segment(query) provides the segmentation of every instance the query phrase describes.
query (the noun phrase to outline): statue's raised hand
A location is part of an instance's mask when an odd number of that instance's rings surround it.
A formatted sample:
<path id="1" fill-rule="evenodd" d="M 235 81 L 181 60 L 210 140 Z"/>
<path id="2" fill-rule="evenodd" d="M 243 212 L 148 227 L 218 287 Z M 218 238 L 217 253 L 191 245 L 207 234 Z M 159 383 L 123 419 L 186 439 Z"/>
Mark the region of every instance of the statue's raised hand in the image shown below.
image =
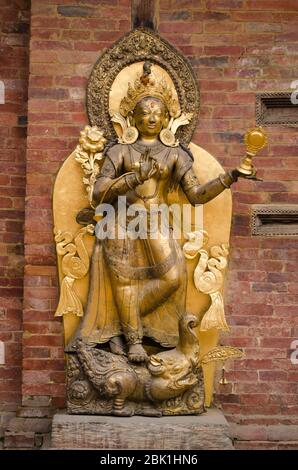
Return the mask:
<path id="1" fill-rule="evenodd" d="M 150 153 L 150 149 L 146 150 L 144 154 L 141 155 L 139 165 L 139 176 L 142 182 L 143 182 L 149 179 L 156 173 L 157 169 L 156 162 L 151 158 Z"/>
<path id="2" fill-rule="evenodd" d="M 237 168 L 230 171 L 232 172 L 230 172 L 235 182 L 240 177 L 251 180 L 259 181 L 263 181 L 262 179 L 257 177 L 257 171 L 255 167 L 253 166 L 252 165 L 252 170 L 250 174 L 248 175 L 245 174 L 238 170 L 240 169 Z"/>

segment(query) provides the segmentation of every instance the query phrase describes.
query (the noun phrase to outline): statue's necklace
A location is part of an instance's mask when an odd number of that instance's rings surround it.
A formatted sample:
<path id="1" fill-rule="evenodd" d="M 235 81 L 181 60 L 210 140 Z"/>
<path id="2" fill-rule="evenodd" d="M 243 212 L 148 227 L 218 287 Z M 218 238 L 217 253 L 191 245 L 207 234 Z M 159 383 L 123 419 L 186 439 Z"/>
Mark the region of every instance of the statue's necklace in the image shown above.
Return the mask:
<path id="1" fill-rule="evenodd" d="M 152 145 L 147 145 L 143 144 L 140 142 L 134 142 L 136 143 L 132 144 L 133 149 L 137 151 L 142 154 L 147 150 L 150 150 L 150 156 L 156 155 L 157 154 L 164 150 L 164 145 L 160 142 L 158 142 Z"/>

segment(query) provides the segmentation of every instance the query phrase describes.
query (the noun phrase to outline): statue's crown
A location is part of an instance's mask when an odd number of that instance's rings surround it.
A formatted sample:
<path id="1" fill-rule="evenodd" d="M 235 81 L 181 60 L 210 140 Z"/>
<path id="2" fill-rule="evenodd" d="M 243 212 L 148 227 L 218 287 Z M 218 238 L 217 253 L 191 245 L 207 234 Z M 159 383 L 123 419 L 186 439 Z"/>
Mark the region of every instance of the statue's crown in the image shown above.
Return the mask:
<path id="1" fill-rule="evenodd" d="M 171 117 L 175 118 L 179 116 L 181 112 L 178 100 L 174 98 L 174 93 L 171 86 L 167 84 L 166 80 L 162 78 L 159 80 L 151 73 L 151 62 L 145 62 L 143 66 L 143 73 L 141 77 L 136 79 L 133 88 L 129 82 L 127 95 L 121 100 L 120 107 L 120 113 L 125 117 L 131 112 L 133 111 L 136 105 L 142 98 L 150 96 L 151 97 L 157 98 L 163 101 L 167 108 Z"/>

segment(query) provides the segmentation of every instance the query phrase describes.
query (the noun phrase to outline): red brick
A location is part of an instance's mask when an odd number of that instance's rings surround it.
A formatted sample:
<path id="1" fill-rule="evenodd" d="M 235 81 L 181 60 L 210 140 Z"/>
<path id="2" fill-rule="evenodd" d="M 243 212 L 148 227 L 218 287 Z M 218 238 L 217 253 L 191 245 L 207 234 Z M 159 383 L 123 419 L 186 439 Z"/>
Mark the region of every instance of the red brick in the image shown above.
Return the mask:
<path id="1" fill-rule="evenodd" d="M 79 30 L 81 31 L 69 30 L 63 30 L 62 33 L 62 39 L 69 39 L 86 40 L 90 38 L 91 32 L 92 31 L 85 31 Z"/>
<path id="2" fill-rule="evenodd" d="M 266 440 L 267 438 L 267 431 L 265 427 L 256 426 L 252 425 L 240 426 L 242 425 L 232 425 L 231 431 L 234 438 L 238 440 L 245 441 L 262 440 Z"/>
<path id="3" fill-rule="evenodd" d="M 53 397 L 60 397 L 65 395 L 65 385 L 63 384 L 26 384 L 28 385 L 23 385 L 22 390 L 23 394 L 40 395 L 45 395 L 47 394 Z"/>
<path id="4" fill-rule="evenodd" d="M 168 23 L 160 23 L 159 27 L 159 31 L 162 33 L 177 33 L 177 34 L 186 32 L 187 30 L 189 33 L 193 33 L 198 34 L 202 32 L 203 28 L 202 24 L 197 23 L 179 22 L 170 22 Z"/>
<path id="5" fill-rule="evenodd" d="M 59 63 L 55 64 L 47 64 L 46 68 L 45 65 L 40 63 L 32 63 L 30 66 L 30 70 L 33 75 L 37 75 L 54 76 L 67 76 L 67 75 L 71 76 L 73 75 L 74 67 L 72 64 L 63 64 Z M 60 58 L 60 53 L 59 56 Z"/>
<path id="6" fill-rule="evenodd" d="M 43 276 L 55 276 L 56 274 L 56 268 L 52 266 L 32 266 L 29 265 L 25 266 L 25 273 L 29 275 L 36 276 L 34 275 Z"/>
<path id="7" fill-rule="evenodd" d="M 65 382 L 65 371 L 55 371 L 50 373 L 50 378 L 52 382 L 57 383 L 64 384 Z"/>
<path id="8" fill-rule="evenodd" d="M 228 22 L 215 22 L 205 23 L 204 26 L 204 32 L 208 33 L 209 32 L 215 32 L 222 33 L 220 32 L 228 33 L 232 31 L 234 33 L 238 32 L 243 31 L 243 25 L 239 23 L 227 21 Z"/>
<path id="9" fill-rule="evenodd" d="M 213 116 L 214 118 L 218 118 L 222 119 L 231 118 L 236 119 L 240 117 L 238 116 L 250 118 L 253 114 L 253 108 L 250 106 L 245 106 L 241 105 L 243 106 L 219 106 L 214 109 Z M 230 83 L 234 84 L 233 82 Z"/>
<path id="10" fill-rule="evenodd" d="M 32 449 L 34 446 L 34 439 L 35 433 L 33 432 L 19 432 L 15 433 L 13 432 L 9 432 L 5 434 L 4 447 L 7 449 L 13 448 L 12 449 L 20 448 L 25 449 L 27 448 Z"/>
<path id="11" fill-rule="evenodd" d="M 58 408 L 65 408 L 65 403 L 66 397 L 64 396 L 56 396 L 58 397 L 53 397 L 52 402 L 53 407 Z"/>
<path id="12" fill-rule="evenodd" d="M 248 9 L 259 10 L 267 10 L 265 9 L 272 10 L 284 11 L 287 10 L 294 11 L 298 11 L 297 1 L 293 0 L 283 0 L 283 2 L 282 3 L 278 1 L 272 0 L 248 0 L 246 5 Z"/>
<path id="13" fill-rule="evenodd" d="M 274 381 L 286 381 L 288 377 L 286 372 L 284 371 L 261 371 L 259 372 L 260 380 L 269 381 L 267 382 Z"/>
<path id="14" fill-rule="evenodd" d="M 72 44 L 68 41 L 64 41 L 58 40 L 60 41 L 48 40 L 32 40 L 31 43 L 31 47 L 36 50 L 43 50 L 47 51 L 58 50 L 68 50 L 72 49 Z M 45 52 L 46 56 L 47 52 Z"/>
<path id="15" fill-rule="evenodd" d="M 48 348 L 34 347 L 24 347 L 23 350 L 23 356 L 29 358 L 39 358 L 41 359 L 46 358 L 50 358 L 50 351 Z"/>
<path id="16" fill-rule="evenodd" d="M 30 418 L 26 419 L 21 417 L 12 418 L 9 422 L 8 427 L 8 432 L 31 432 L 46 433 L 50 431 L 51 420 L 46 418 L 34 419 L 36 418 Z"/>
<path id="17" fill-rule="evenodd" d="M 229 371 L 227 375 L 229 376 L 227 377 L 234 381 L 253 382 L 257 381 L 258 380 L 258 376 L 257 372 L 253 371 Z"/>
<path id="18" fill-rule="evenodd" d="M 39 383 L 37 384 L 44 383 L 49 383 L 51 382 L 50 377 L 51 372 L 49 371 L 29 371 L 25 370 L 24 372 L 23 370 L 23 383 L 26 384 Z"/>
<path id="19" fill-rule="evenodd" d="M 241 10 L 244 5 L 244 0 L 207 0 L 206 5 L 208 9 L 235 9 L 239 9 Z"/>
<path id="20" fill-rule="evenodd" d="M 44 359 L 29 359 L 25 358 L 23 362 L 23 368 L 26 370 L 52 370 L 50 371 L 64 370 L 65 367 L 63 358 L 61 361 L 60 361 L 49 359 L 50 360 Z"/>
<path id="21" fill-rule="evenodd" d="M 244 52 L 244 48 L 241 46 L 232 46 L 228 45 L 226 46 L 205 46 L 204 49 L 206 54 L 215 55 L 219 55 L 217 56 L 223 55 L 232 56 L 234 55 L 239 56 Z"/>
<path id="22" fill-rule="evenodd" d="M 236 440 L 234 444 L 236 450 L 277 450 L 278 446 L 277 443 L 274 443 L 266 441 L 238 441 Z"/>

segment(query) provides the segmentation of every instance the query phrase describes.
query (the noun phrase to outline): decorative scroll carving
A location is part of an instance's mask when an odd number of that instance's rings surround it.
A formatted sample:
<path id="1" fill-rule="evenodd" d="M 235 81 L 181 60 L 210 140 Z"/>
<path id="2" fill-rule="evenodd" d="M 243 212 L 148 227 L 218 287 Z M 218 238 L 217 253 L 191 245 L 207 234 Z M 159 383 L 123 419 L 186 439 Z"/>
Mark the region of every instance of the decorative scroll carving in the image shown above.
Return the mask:
<path id="1" fill-rule="evenodd" d="M 188 234 L 189 241 L 185 243 L 183 249 L 185 257 L 189 259 L 193 259 L 200 253 L 200 257 L 198 263 L 194 271 L 194 283 L 198 291 L 209 295 L 211 300 L 211 304 L 204 316 L 201 322 L 200 331 L 206 331 L 214 328 L 227 331 L 229 328 L 226 322 L 224 311 L 224 304 L 221 291 L 223 286 L 224 277 L 223 274 L 227 264 L 228 246 L 224 244 L 217 246 L 210 247 L 210 253 L 202 247 L 207 243 L 208 235 L 205 231 L 198 231 Z"/>
<path id="2" fill-rule="evenodd" d="M 205 410 L 204 403 L 203 376 L 201 368 L 198 377 L 198 384 L 193 387 L 182 395 L 181 396 L 164 401 L 161 406 L 163 415 L 174 415 L 181 414 L 185 415 L 194 414 L 202 414 Z"/>
<path id="3" fill-rule="evenodd" d="M 152 31 L 144 29 L 136 29 L 119 40 L 113 47 L 109 49 L 103 54 L 95 65 L 89 80 L 87 92 L 87 107 L 89 119 L 92 125 L 95 125 L 102 129 L 107 139 L 116 140 L 116 134 L 111 120 L 109 114 L 109 95 L 112 84 L 119 72 L 125 67 L 135 62 L 148 61 L 159 65 L 166 70 L 172 79 L 176 89 L 182 113 L 192 113 L 193 117 L 190 123 L 179 128 L 177 132 L 177 137 L 179 141 L 185 144 L 190 142 L 193 133 L 197 123 L 199 108 L 199 93 L 195 77 L 186 59 L 166 41 L 157 34 Z"/>
<path id="4" fill-rule="evenodd" d="M 84 277 L 89 272 L 89 256 L 84 243 L 83 237 L 87 234 L 94 234 L 94 226 L 90 224 L 91 225 L 81 228 L 75 236 L 75 237 L 69 232 L 60 232 L 62 231 L 54 228 L 57 254 L 62 257 L 61 264 L 64 277 L 61 283 L 61 287 L 59 303 L 56 311 L 55 316 L 62 316 L 66 314 L 73 314 L 79 316 L 83 316 L 83 308 L 82 303 L 74 289 L 74 284 L 76 280 Z"/>

